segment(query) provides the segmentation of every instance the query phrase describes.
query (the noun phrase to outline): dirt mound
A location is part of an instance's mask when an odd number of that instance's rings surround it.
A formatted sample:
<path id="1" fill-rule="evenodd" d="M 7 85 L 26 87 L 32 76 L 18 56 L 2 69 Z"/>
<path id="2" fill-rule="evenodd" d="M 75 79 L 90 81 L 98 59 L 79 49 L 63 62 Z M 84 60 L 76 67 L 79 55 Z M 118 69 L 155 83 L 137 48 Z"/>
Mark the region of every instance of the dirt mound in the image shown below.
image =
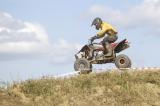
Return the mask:
<path id="1" fill-rule="evenodd" d="M 87 75 L 82 75 L 75 77 L 59 79 L 49 79 L 30 80 L 23 82 L 19 84 L 15 84 L 11 86 L 6 90 L 0 92 L 0 105 L 7 106 L 11 106 L 9 105 L 15 106 L 19 105 L 21 106 L 25 105 L 29 106 L 33 105 L 38 106 L 46 106 L 50 105 L 55 106 L 82 106 L 80 105 L 87 106 L 116 106 L 114 105 L 121 106 L 125 106 L 123 105 L 130 106 L 151 106 L 149 105 L 159 106 L 160 104 L 160 71 L 142 71 L 130 72 L 128 71 L 120 73 L 118 72 L 108 72 L 96 74 L 95 73 Z"/>

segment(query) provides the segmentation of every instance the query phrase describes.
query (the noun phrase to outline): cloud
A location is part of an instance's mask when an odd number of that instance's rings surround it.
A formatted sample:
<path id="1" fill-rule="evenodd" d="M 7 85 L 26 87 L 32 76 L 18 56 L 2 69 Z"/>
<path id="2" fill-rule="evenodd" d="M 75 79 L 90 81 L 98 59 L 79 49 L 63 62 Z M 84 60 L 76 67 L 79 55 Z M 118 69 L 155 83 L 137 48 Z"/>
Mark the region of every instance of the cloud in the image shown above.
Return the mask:
<path id="1" fill-rule="evenodd" d="M 40 24 L 23 21 L 16 19 L 12 16 L 9 14 L 5 12 L 0 12 L 0 48 L 0 54 L 22 54 L 31 53 L 31 54 L 38 51 L 39 52 L 44 48 L 47 46 L 49 46 L 49 42 L 47 33 L 46 32 L 42 26 Z"/>
<path id="2" fill-rule="evenodd" d="M 102 5 L 93 5 L 83 14 L 82 15 L 83 18 L 88 18 L 93 19 L 95 17 L 101 17 L 107 21 L 111 22 L 112 23 L 118 27 L 121 28 L 126 28 L 133 29 L 138 27 L 139 28 L 147 28 L 152 29 L 156 28 L 157 31 L 160 31 L 160 29 L 157 27 L 160 27 L 160 0 L 144 0 L 141 4 L 137 5 L 136 5 L 132 7 L 127 10 L 117 10 L 113 8 Z"/>
<path id="3" fill-rule="evenodd" d="M 74 58 L 74 54 L 78 52 L 78 51 L 81 47 L 81 45 L 77 43 L 72 42 L 74 43 L 67 42 L 66 40 L 65 40 L 61 38 L 62 39 L 57 40 L 57 42 L 55 42 L 52 46 L 51 52 L 52 51 L 51 53 L 50 51 L 50 57 L 52 57 L 52 63 L 57 64 L 64 64 L 73 62 Z"/>
<path id="4" fill-rule="evenodd" d="M 131 43 L 131 48 L 129 48 L 129 50 L 123 52 L 130 55 L 128 56 L 132 58 L 133 65 L 138 66 L 157 66 L 159 65 L 158 61 L 160 49 L 159 49 L 158 45 L 160 45 L 160 40 L 158 35 L 160 35 L 160 0 L 144 0 L 140 3 L 132 6 L 125 10 L 123 9 L 112 8 L 111 6 L 107 6 L 102 4 L 97 4 L 93 5 L 90 7 L 81 15 L 82 19 L 87 20 L 91 20 L 96 17 L 100 17 L 106 21 L 112 24 L 117 28 L 120 33 L 119 34 L 119 38 L 122 37 L 122 38 L 126 37 Z M 157 51 L 153 53 L 154 50 L 158 50 Z M 151 57 L 149 56 L 153 54 L 155 54 Z M 122 32 L 122 31 L 126 31 L 127 32 Z"/>
<path id="5" fill-rule="evenodd" d="M 26 21 L 24 21 L 14 18 L 13 16 L 8 13 L 0 11 L 0 61 L 5 60 L 14 60 L 28 58 L 30 59 L 34 57 L 43 57 L 48 58 L 48 61 L 50 61 L 55 64 L 62 64 L 71 63 L 68 61 L 72 61 L 75 53 L 78 49 L 80 46 L 79 44 L 75 43 L 68 42 L 62 38 L 58 40 L 59 39 L 54 39 L 55 42 L 53 43 L 49 41 L 49 37 L 44 27 L 41 25 L 40 24 Z"/>

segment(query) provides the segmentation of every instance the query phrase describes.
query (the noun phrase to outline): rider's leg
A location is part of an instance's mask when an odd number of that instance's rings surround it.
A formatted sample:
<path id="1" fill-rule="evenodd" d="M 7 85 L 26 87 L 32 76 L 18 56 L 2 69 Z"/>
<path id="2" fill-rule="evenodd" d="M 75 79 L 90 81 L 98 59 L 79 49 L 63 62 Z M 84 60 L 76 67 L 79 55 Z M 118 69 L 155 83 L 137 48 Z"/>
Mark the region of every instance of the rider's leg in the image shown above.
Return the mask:
<path id="1" fill-rule="evenodd" d="M 104 49 L 103 54 L 107 54 L 108 53 L 108 49 L 106 45 L 109 43 L 108 40 L 108 36 L 104 38 L 102 42 L 102 45 Z"/>
<path id="2" fill-rule="evenodd" d="M 115 42 L 118 38 L 117 35 L 113 35 L 113 36 L 108 35 L 108 36 L 104 38 L 102 42 L 104 49 L 104 54 L 107 56 L 111 56 L 112 55 L 112 51 L 113 51 L 110 45 L 110 43 L 111 43 Z"/>
<path id="3" fill-rule="evenodd" d="M 105 42 L 102 42 L 102 45 L 104 49 L 103 54 L 106 54 L 107 52 L 107 50 Z"/>
<path id="4" fill-rule="evenodd" d="M 112 54 L 112 49 L 110 45 L 110 43 L 106 42 L 106 44 L 107 54 L 104 55 L 107 56 L 111 56 Z"/>

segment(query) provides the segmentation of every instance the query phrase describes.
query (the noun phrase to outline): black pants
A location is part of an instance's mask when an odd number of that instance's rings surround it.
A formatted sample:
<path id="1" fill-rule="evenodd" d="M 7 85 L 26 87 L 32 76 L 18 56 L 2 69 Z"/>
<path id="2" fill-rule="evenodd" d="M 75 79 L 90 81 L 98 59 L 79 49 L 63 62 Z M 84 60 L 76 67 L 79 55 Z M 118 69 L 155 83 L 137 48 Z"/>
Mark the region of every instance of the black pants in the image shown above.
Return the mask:
<path id="1" fill-rule="evenodd" d="M 109 35 L 105 37 L 102 41 L 103 45 L 105 43 L 114 43 L 118 38 L 118 36 L 116 35 Z"/>
<path id="2" fill-rule="evenodd" d="M 118 38 L 118 36 L 117 35 L 113 35 L 111 36 L 109 35 L 107 36 L 103 39 L 102 44 L 104 48 L 104 53 L 103 51 L 104 54 L 108 53 L 110 48 L 109 45 L 110 43 L 114 43 Z M 107 48 L 106 46 L 107 44 Z"/>

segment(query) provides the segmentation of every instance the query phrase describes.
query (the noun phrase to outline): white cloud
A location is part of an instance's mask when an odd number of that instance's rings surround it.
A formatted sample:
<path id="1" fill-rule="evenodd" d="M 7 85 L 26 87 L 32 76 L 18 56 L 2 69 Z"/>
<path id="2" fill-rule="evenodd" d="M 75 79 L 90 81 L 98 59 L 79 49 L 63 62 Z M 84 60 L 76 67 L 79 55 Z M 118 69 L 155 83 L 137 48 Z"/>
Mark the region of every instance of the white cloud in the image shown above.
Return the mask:
<path id="1" fill-rule="evenodd" d="M 50 42 L 48 37 L 49 37 L 43 26 L 37 23 L 29 22 L 20 20 L 15 18 L 11 15 L 8 13 L 0 11 L 0 61 L 2 60 L 21 59 L 31 57 L 44 56 L 49 58 L 49 61 L 53 61 L 51 62 L 55 64 L 63 63 L 63 64 L 71 62 L 71 60 L 73 60 L 74 55 L 77 51 L 80 45 L 76 43 L 72 43 L 65 41 L 67 40 L 62 39 L 56 40 L 58 39 L 54 39 L 55 42 L 53 43 Z"/>
<path id="2" fill-rule="evenodd" d="M 125 52 L 128 53 L 130 58 L 132 58 L 132 62 L 137 66 L 154 66 L 154 65 L 158 66 L 158 60 L 156 60 L 160 57 L 158 53 L 160 52 L 159 49 L 158 45 L 160 45 L 160 41 L 159 36 L 153 36 L 156 35 L 160 35 L 160 0 L 143 0 L 141 3 L 134 5 L 126 10 L 122 9 L 117 10 L 117 7 L 116 9 L 106 5 L 100 5 L 96 4 L 91 6 L 87 11 L 82 14 L 82 18 L 86 20 L 87 19 L 91 20 L 96 17 L 100 17 L 106 21 L 112 24 L 113 24 L 113 26 L 117 28 L 120 33 L 119 32 L 119 37 L 125 38 L 126 37 L 131 43 L 131 48 Z M 152 51 L 157 50 L 156 53 Z M 127 32 L 122 32 L 122 31 L 126 31 Z M 147 36 L 147 35 L 151 35 L 152 36 Z M 152 56 L 149 55 L 154 55 Z"/>
<path id="3" fill-rule="evenodd" d="M 42 49 L 44 49 L 49 46 L 49 43 L 48 36 L 44 29 L 40 24 L 28 22 L 22 21 L 19 20 L 14 18 L 14 17 L 9 14 L 5 12 L 0 12 L 0 48 L 0 54 L 19 54 L 25 53 L 23 54 L 29 53 L 27 54 L 31 53 L 31 54 L 35 52 L 36 53 L 42 51 Z"/>
<path id="4" fill-rule="evenodd" d="M 160 29 L 156 27 L 160 27 L 160 0 L 144 0 L 141 4 L 134 6 L 127 10 L 116 10 L 113 8 L 102 5 L 93 5 L 83 14 L 83 18 L 89 18 L 91 19 L 95 17 L 101 17 L 106 21 L 108 21 L 116 25 L 120 28 L 122 27 L 125 28 L 135 28 L 139 27 L 157 28 L 158 31 Z"/>
<path id="5" fill-rule="evenodd" d="M 81 47 L 81 45 L 77 43 L 70 43 L 63 39 L 58 39 L 60 40 L 56 40 L 58 41 L 54 43 L 52 47 L 52 51 L 53 51 L 55 52 L 50 52 L 50 57 L 52 57 L 52 63 L 56 63 L 57 64 L 62 63 L 60 64 L 64 63 L 63 64 L 67 63 L 71 63 L 72 62 L 74 58 L 74 54 L 78 52 L 78 51 Z"/>

